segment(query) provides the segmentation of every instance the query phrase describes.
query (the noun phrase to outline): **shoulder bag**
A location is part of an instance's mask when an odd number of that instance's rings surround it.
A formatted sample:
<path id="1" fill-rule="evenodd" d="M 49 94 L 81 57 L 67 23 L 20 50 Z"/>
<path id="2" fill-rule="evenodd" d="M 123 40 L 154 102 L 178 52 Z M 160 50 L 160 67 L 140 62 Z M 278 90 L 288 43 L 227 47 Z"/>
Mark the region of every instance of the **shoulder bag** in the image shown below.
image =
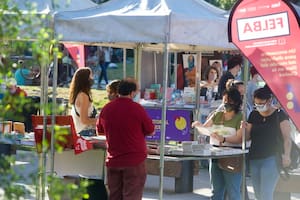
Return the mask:
<path id="1" fill-rule="evenodd" d="M 222 158 L 218 159 L 218 167 L 229 172 L 237 173 L 241 172 L 243 164 L 243 159 L 242 155 L 238 155 L 240 156 L 235 156 L 224 158 Z"/>
<path id="2" fill-rule="evenodd" d="M 243 156 L 241 155 L 237 156 L 234 156 L 223 158 L 218 159 L 218 167 L 223 170 L 234 173 L 238 173 L 241 172 L 243 164 Z M 222 119 L 221 123 L 223 124 L 224 122 L 224 113 Z"/>

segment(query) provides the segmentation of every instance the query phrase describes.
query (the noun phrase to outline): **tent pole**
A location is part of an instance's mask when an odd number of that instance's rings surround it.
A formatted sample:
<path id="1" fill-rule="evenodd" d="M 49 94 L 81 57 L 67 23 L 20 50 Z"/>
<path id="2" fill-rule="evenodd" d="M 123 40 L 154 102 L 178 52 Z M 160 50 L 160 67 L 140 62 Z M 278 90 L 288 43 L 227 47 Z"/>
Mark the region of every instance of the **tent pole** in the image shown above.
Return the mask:
<path id="1" fill-rule="evenodd" d="M 243 154 L 243 158 L 242 175 L 242 199 L 246 199 L 246 154 Z M 247 85 L 248 81 L 249 81 L 249 61 L 246 59 L 244 59 L 243 75 L 243 79 L 244 85 L 248 86 Z M 243 117 L 243 121 L 246 121 L 247 115 L 246 117 L 247 107 L 247 95 L 244 95 L 243 98 Z M 246 141 L 245 132 L 245 128 L 243 128 L 242 131 L 242 150 L 245 150 L 246 148 Z M 246 86 L 245 89 L 245 94 L 247 94 L 247 88 Z"/>
<path id="2" fill-rule="evenodd" d="M 126 48 L 123 48 L 123 78 L 127 77 L 127 75 L 126 71 L 127 65 L 126 61 L 127 57 Z"/>
<path id="3" fill-rule="evenodd" d="M 155 76 L 154 75 L 155 80 L 155 84 L 157 84 L 157 55 L 155 51 L 153 55 L 154 63 L 154 74 Z"/>
<path id="4" fill-rule="evenodd" d="M 200 122 L 202 117 L 201 110 L 200 102 L 198 97 L 200 96 L 200 92 L 201 72 L 202 54 L 203 53 L 199 52 L 198 51 L 196 60 L 197 59 L 196 73 L 195 90 L 196 88 L 195 95 L 195 110 L 193 112 L 193 121 L 197 121 L 200 120 Z M 194 131 L 194 140 L 198 140 L 197 135 L 198 133 L 195 128 Z"/>
<path id="5" fill-rule="evenodd" d="M 55 123 L 56 109 L 57 102 L 56 104 L 57 88 L 58 70 L 58 62 L 57 55 L 55 52 L 54 57 L 53 69 L 52 94 L 52 111 L 51 120 L 52 124 L 51 129 L 51 144 L 50 167 L 50 173 L 52 177 L 54 174 L 54 161 L 55 151 L 54 147 L 55 141 L 55 133 L 54 126 L 56 122 Z"/>
<path id="6" fill-rule="evenodd" d="M 135 79 L 139 81 L 139 85 L 141 85 L 141 66 L 142 50 L 142 46 L 139 44 L 138 44 L 135 50 L 135 55 L 134 53 L 135 63 L 134 61 L 135 70 L 134 68 L 135 74 Z"/>
<path id="7" fill-rule="evenodd" d="M 178 59 L 177 61 L 178 57 L 178 52 L 175 52 L 174 55 L 174 71 L 173 72 L 174 76 L 173 80 L 174 78 L 174 86 L 176 87 L 173 87 L 177 89 L 177 76 L 178 62 L 177 63 Z"/>
<path id="8" fill-rule="evenodd" d="M 166 121 L 166 113 L 167 107 L 166 103 L 167 95 L 167 85 L 168 78 L 169 58 L 169 54 L 168 45 L 169 44 L 165 43 L 164 48 L 164 58 L 163 83 L 163 89 L 162 108 L 161 126 L 160 145 L 160 173 L 159 192 L 159 199 L 162 200 L 163 198 L 163 187 L 164 169 L 164 151 L 165 141 Z"/>
<path id="9" fill-rule="evenodd" d="M 41 66 L 41 94 L 40 103 L 41 113 L 39 114 L 43 115 L 43 142 L 46 138 L 47 126 L 47 120 L 46 113 L 48 105 L 48 83 L 47 70 L 48 68 L 46 64 Z M 37 195 L 39 200 L 43 200 L 45 199 L 45 195 L 46 175 L 46 168 L 47 156 L 46 158 L 47 149 L 45 145 L 42 146 L 42 150 L 39 167 L 40 165 L 39 174 L 39 180 L 40 184 L 38 185 L 42 188 L 38 188 L 38 195 Z"/>

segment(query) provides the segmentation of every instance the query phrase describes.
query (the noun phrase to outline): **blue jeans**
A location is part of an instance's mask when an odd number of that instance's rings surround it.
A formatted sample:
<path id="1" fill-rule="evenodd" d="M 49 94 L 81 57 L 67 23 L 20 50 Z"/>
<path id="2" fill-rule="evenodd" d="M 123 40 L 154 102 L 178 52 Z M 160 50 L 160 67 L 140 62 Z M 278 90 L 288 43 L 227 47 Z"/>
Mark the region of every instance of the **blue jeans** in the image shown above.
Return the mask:
<path id="1" fill-rule="evenodd" d="M 210 171 L 210 179 L 212 187 L 212 200 L 223 200 L 225 191 L 226 189 L 229 200 L 241 200 L 241 188 L 242 174 L 240 173 L 234 173 L 223 170 L 218 167 L 218 163 L 217 160 L 211 160 L 209 169 Z"/>
<path id="2" fill-rule="evenodd" d="M 98 82 L 99 86 L 101 83 L 103 77 L 106 83 L 107 85 L 108 83 L 107 70 L 108 66 L 110 63 L 111 62 L 106 62 L 102 64 L 100 64 L 101 70 Z"/>
<path id="3" fill-rule="evenodd" d="M 250 170 L 252 182 L 256 199 L 259 200 L 273 200 L 273 195 L 277 182 L 279 178 L 279 173 L 275 156 L 271 156 L 264 159 L 252 160 L 250 160 Z"/>

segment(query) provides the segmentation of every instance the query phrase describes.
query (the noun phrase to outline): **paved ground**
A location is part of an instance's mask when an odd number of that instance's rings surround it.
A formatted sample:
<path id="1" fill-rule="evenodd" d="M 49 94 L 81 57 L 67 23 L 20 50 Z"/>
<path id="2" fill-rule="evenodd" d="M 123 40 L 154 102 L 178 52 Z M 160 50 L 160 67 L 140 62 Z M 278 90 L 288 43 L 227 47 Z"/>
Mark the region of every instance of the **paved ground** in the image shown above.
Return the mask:
<path id="1" fill-rule="evenodd" d="M 209 178 L 208 170 L 206 169 L 200 169 L 200 173 L 196 176 L 194 176 L 194 191 L 190 193 L 186 193 L 180 194 L 174 192 L 174 178 L 170 178 L 166 177 L 164 179 L 164 188 L 163 199 L 170 200 L 209 200 L 211 195 L 210 185 Z M 159 177 L 157 176 L 148 176 L 143 198 L 143 200 L 150 200 L 159 199 L 159 192 L 158 188 L 159 184 Z M 253 196 L 253 192 L 251 187 L 249 187 L 250 192 L 250 196 Z"/>
<path id="2" fill-rule="evenodd" d="M 194 177 L 194 191 L 190 193 L 186 193 L 180 194 L 174 192 L 174 178 L 165 177 L 163 181 L 164 183 L 164 188 L 163 199 L 166 200 L 209 200 L 210 194 L 210 188 L 209 177 L 207 169 L 200 169 L 200 174 Z M 35 152 L 23 151 L 17 151 L 17 162 L 14 168 L 17 173 L 22 175 L 27 176 L 33 172 L 37 172 L 38 160 L 37 156 Z M 159 176 L 154 176 L 148 175 L 143 197 L 143 200 L 154 200 L 159 199 Z M 30 181 L 24 182 L 18 182 L 17 184 L 21 185 L 27 189 L 27 190 L 32 192 L 32 194 L 25 197 L 24 200 L 35 200 L 35 192 Z M 253 194 L 253 190 L 250 179 L 247 179 L 247 186 L 249 194 L 250 199 L 254 199 Z M 300 200 L 300 194 L 292 194 L 291 200 Z M 4 199 L 1 196 L 1 191 L 0 194 L 0 199 Z"/>

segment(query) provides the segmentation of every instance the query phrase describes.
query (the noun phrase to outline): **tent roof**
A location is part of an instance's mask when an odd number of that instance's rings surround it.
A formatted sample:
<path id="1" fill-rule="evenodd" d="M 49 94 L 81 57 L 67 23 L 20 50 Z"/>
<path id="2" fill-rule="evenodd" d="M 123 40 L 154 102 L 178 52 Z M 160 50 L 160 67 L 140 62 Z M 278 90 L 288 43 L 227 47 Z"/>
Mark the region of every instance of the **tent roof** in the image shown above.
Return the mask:
<path id="1" fill-rule="evenodd" d="M 227 49 L 235 49 L 234 45 L 229 43 L 227 38 L 227 22 L 226 11 L 218 8 L 202 0 L 112 0 L 95 7 L 77 11 L 58 12 L 55 16 L 55 32 L 63 35 L 63 41 L 88 43 L 107 43 L 121 45 L 121 44 L 131 46 L 140 43 L 152 46 L 156 48 L 154 44 L 161 44 L 166 43 L 173 44 L 173 48 L 177 48 L 182 50 L 194 48 L 195 50 L 202 49 L 210 50 Z"/>

